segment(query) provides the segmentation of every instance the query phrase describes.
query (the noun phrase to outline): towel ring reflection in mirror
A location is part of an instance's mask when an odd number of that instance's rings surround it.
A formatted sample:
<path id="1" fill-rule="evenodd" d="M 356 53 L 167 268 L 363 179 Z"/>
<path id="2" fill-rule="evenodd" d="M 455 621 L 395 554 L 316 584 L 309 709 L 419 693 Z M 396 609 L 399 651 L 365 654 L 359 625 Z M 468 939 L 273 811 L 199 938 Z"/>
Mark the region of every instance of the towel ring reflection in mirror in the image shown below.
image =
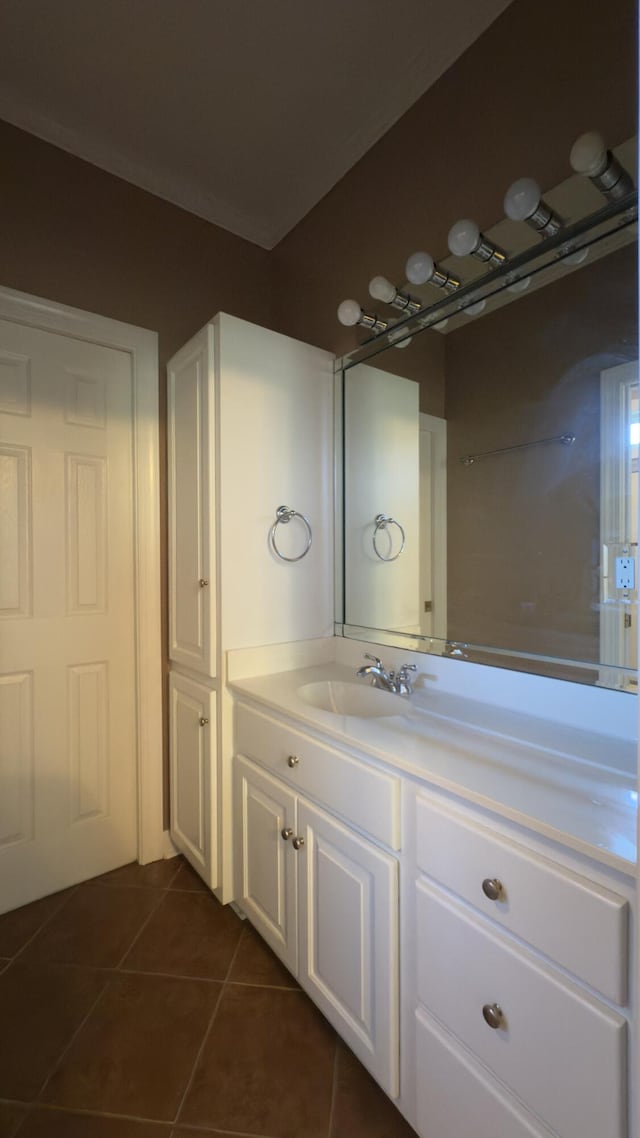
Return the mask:
<path id="1" fill-rule="evenodd" d="M 395 519 L 389 516 L 382 514 L 378 514 L 375 519 L 375 527 L 372 540 L 374 552 L 379 559 L 386 562 L 391 562 L 396 560 L 404 550 L 405 544 L 405 532 L 403 526 Z M 388 526 L 394 526 L 398 528 L 401 540 L 400 547 L 394 555 L 390 554 L 393 547 L 393 542 L 390 534 L 387 535 L 389 539 L 389 555 L 385 555 L 378 549 L 377 539 L 380 531 L 386 531 Z"/>
<path id="2" fill-rule="evenodd" d="M 275 521 L 269 530 L 269 541 L 274 554 L 281 560 L 288 562 L 297 562 L 306 556 L 312 544 L 312 532 L 310 523 L 306 516 L 293 509 L 283 505 L 277 508 Z M 276 542 L 276 532 L 279 525 L 286 525 L 294 518 L 299 518 L 305 528 L 305 546 L 301 553 L 294 557 L 287 556 L 280 551 Z"/>

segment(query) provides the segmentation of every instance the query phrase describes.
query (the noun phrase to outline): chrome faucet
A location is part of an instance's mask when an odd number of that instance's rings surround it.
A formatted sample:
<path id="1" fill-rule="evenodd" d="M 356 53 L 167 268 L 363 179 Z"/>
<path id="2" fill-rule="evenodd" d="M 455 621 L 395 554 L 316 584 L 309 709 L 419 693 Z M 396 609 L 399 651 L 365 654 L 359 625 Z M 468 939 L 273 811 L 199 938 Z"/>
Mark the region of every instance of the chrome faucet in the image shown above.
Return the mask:
<path id="1" fill-rule="evenodd" d="M 387 672 L 379 658 L 365 652 L 365 659 L 372 661 L 372 664 L 361 666 L 357 671 L 357 677 L 362 678 L 368 678 L 373 686 L 400 695 L 411 695 L 413 690 L 410 672 L 418 670 L 416 664 L 403 664 L 397 673 L 393 671 Z"/>

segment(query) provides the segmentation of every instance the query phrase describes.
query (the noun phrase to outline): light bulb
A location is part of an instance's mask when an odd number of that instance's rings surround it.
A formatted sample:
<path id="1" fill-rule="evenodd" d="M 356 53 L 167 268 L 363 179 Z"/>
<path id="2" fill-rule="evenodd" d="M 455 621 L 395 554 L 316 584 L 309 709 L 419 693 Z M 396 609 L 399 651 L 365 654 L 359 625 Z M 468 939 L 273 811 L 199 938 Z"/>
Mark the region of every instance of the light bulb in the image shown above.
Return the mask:
<path id="1" fill-rule="evenodd" d="M 360 319 L 362 310 L 358 302 L 352 299 L 344 299 L 338 307 L 337 312 L 338 319 L 341 324 L 348 327 L 357 325 Z"/>
<path id="2" fill-rule="evenodd" d="M 482 312 L 486 306 L 486 299 L 482 299 L 472 304 L 467 306 L 461 310 L 466 316 L 473 316 Z"/>
<path id="3" fill-rule="evenodd" d="M 435 266 L 433 259 L 427 252 L 419 251 L 412 254 L 408 259 L 406 263 L 405 270 L 406 276 L 408 281 L 415 285 L 420 285 L 428 282 L 434 274 Z"/>
<path id="4" fill-rule="evenodd" d="M 607 165 L 608 156 L 606 145 L 603 138 L 599 133 L 592 131 L 581 135 L 574 143 L 570 153 L 570 163 L 575 172 L 586 176 L 595 177 L 602 173 Z"/>
<path id="5" fill-rule="evenodd" d="M 476 249 L 480 241 L 480 231 L 478 226 L 472 219 L 462 219 L 454 224 L 449 232 L 448 239 L 448 246 L 450 251 L 453 255 L 461 257 L 472 254 Z"/>
<path id="6" fill-rule="evenodd" d="M 432 325 L 432 326 L 436 331 L 444 332 L 449 322 L 449 318 L 446 318 Z"/>
<path id="7" fill-rule="evenodd" d="M 539 185 L 531 178 L 521 178 L 514 182 L 507 191 L 504 200 L 504 208 L 506 216 L 513 221 L 525 221 L 533 215 L 539 206 L 541 198 L 541 191 Z"/>
<path id="8" fill-rule="evenodd" d="M 391 303 L 395 298 L 397 291 L 395 287 L 383 276 L 377 274 L 369 283 L 369 292 L 372 298 L 385 303 Z"/>

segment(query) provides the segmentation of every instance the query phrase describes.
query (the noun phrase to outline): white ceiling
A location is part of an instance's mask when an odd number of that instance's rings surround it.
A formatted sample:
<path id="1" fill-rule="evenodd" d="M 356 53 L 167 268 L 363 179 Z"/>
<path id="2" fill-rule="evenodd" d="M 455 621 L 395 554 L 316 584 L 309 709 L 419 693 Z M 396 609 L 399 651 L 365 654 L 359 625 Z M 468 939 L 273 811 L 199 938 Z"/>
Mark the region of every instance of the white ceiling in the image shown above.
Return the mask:
<path id="1" fill-rule="evenodd" d="M 333 0 L 105 0 L 0 0 L 0 117 L 265 248 L 272 248 L 332 187 L 509 4 L 507 0 Z"/>

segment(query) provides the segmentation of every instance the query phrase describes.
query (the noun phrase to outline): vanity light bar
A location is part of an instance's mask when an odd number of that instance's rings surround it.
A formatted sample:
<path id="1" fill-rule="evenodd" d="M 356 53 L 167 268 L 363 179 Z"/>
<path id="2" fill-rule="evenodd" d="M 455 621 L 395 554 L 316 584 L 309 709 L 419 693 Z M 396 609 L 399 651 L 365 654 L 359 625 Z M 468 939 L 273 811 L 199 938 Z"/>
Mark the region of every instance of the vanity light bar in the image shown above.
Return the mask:
<path id="1" fill-rule="evenodd" d="M 602 194 L 614 205 L 633 193 L 635 186 L 633 178 L 608 148 L 602 136 L 594 131 L 580 135 L 571 149 L 570 164 L 575 171 L 589 178 Z M 523 177 L 510 184 L 504 198 L 504 208 L 507 219 L 526 223 L 542 240 L 562 239 L 562 232 L 568 224 L 567 234 L 573 238 L 575 226 L 565 221 L 544 199 L 539 185 L 533 178 Z M 488 269 L 502 269 L 509 260 L 509 254 L 484 234 L 474 220 L 460 219 L 451 228 L 448 235 L 448 248 L 455 257 L 473 256 L 484 263 Z M 395 286 L 384 276 L 376 275 L 369 283 L 369 292 L 373 298 L 403 312 L 409 318 L 423 312 L 427 314 L 426 326 L 444 329 L 447 318 L 433 324 L 429 318 L 429 311 L 434 305 L 418 300 L 403 288 Z M 428 252 L 416 251 L 407 258 L 405 269 L 407 281 L 414 285 L 431 284 L 449 294 L 460 288 L 462 283 L 455 275 L 436 263 Z M 338 306 L 338 319 L 345 326 L 361 325 L 374 334 L 387 331 L 390 322 L 363 310 L 357 301 L 348 298 Z M 581 264 L 589 254 L 588 246 L 575 248 L 573 241 L 562 245 L 555 240 L 552 248 L 555 256 L 569 266 Z M 531 277 L 514 274 L 506 275 L 505 286 L 508 292 L 516 293 L 525 290 L 531 282 Z M 484 308 L 486 300 L 461 306 L 460 310 L 468 316 L 473 316 Z M 410 343 L 410 337 L 398 336 L 399 347 Z"/>
<path id="2" fill-rule="evenodd" d="M 574 143 L 570 153 L 570 163 L 574 171 L 590 178 L 593 184 L 608 200 L 617 201 L 631 193 L 634 188 L 633 179 L 607 147 L 603 137 L 594 130 L 580 136 Z"/>

